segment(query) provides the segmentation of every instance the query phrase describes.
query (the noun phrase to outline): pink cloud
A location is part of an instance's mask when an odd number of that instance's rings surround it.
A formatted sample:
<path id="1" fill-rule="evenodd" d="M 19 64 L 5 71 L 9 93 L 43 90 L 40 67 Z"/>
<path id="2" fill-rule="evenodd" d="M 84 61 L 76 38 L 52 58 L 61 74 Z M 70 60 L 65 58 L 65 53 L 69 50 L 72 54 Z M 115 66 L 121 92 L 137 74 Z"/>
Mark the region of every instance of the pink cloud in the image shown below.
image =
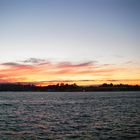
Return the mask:
<path id="1" fill-rule="evenodd" d="M 122 68 L 118 68 L 113 65 L 106 64 L 100 65 L 95 61 L 82 62 L 78 63 L 74 63 L 67 61 L 59 62 L 55 63 L 50 61 L 39 59 L 31 58 L 29 59 L 24 61 L 20 61 L 20 63 L 14 62 L 1 63 L 0 66 L 3 66 L 4 68 L 5 69 L 0 69 L 0 77 L 1 77 L 0 81 L 26 81 L 30 80 L 29 77 L 35 81 L 39 81 L 41 79 L 35 78 L 38 77 L 42 79 L 51 80 L 51 77 L 56 77 L 56 79 L 59 78 L 62 80 L 61 76 L 63 76 L 71 79 L 73 75 L 74 76 L 79 76 L 85 78 L 86 78 L 86 76 L 90 77 L 97 76 L 102 76 L 106 77 L 111 75 L 120 70 Z M 50 77 L 49 78 L 49 79 L 46 78 Z"/>

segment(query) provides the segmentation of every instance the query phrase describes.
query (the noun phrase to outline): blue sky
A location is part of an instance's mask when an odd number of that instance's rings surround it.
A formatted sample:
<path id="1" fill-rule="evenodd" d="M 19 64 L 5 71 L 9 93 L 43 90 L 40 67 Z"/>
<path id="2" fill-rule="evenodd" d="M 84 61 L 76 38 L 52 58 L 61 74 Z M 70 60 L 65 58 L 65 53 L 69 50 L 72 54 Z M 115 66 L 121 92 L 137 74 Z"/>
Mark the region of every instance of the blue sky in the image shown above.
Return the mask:
<path id="1" fill-rule="evenodd" d="M 1 17 L 0 28 L 1 31 L 0 36 L 0 46 L 2 50 L 0 57 L 1 60 L 9 60 L 21 58 L 36 57 L 40 57 L 52 59 L 68 59 L 72 60 L 95 59 L 101 61 L 105 60 L 110 62 L 110 58 L 117 62 L 117 58 L 114 56 L 120 56 L 125 57 L 122 59 L 132 59 L 137 61 L 139 57 L 140 43 L 139 39 L 140 35 L 140 26 L 139 28 L 140 19 L 139 15 L 140 11 L 140 2 L 137 0 L 93 0 L 23 0 L 0 0 L 0 19 Z"/>
<path id="2" fill-rule="evenodd" d="M 30 58 L 43 59 L 62 62 L 66 61 L 75 62 L 81 62 L 96 61 L 101 64 L 123 65 L 124 63 L 131 64 L 131 67 L 140 68 L 140 54 L 139 56 L 140 48 L 140 0 L 0 0 L 0 63 L 9 62 L 16 62 L 25 60 Z"/>

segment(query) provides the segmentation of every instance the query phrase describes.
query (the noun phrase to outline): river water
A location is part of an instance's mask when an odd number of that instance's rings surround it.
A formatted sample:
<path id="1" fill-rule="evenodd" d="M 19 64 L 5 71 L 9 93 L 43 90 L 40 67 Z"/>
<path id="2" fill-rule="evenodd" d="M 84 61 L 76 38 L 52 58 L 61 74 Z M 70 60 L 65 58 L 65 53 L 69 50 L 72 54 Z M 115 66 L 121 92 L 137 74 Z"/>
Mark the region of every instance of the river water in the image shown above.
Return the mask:
<path id="1" fill-rule="evenodd" d="M 140 92 L 54 92 L 56 93 L 50 92 L 51 93 L 43 92 L 0 92 L 0 140 L 139 140 L 140 138 Z"/>

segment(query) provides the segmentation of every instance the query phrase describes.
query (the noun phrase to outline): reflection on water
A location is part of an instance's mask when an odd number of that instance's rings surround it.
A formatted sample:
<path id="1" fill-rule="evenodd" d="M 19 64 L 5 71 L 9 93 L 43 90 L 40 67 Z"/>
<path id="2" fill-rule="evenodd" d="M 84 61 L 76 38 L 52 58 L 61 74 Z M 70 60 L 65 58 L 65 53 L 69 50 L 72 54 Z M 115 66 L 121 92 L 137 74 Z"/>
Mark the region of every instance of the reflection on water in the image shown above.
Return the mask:
<path id="1" fill-rule="evenodd" d="M 124 140 L 138 140 L 140 137 L 140 92 L 108 92 L 76 93 L 56 93 L 24 92 L 19 93 L 17 92 L 1 92 L 0 95 L 0 140 L 56 140 L 54 139 L 61 140 Z"/>

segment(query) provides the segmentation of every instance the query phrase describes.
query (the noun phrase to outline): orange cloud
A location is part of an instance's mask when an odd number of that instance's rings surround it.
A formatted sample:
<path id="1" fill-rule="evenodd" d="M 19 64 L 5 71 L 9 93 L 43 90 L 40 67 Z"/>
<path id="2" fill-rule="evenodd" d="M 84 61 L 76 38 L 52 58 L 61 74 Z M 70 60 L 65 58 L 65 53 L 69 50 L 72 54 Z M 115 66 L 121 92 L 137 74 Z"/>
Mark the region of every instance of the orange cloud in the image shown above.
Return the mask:
<path id="1" fill-rule="evenodd" d="M 0 82 L 30 82 L 38 84 L 45 84 L 61 82 L 70 83 L 74 82 L 78 84 L 92 84 L 92 83 L 96 84 L 105 82 L 109 82 L 118 83 L 118 81 L 125 83 L 131 83 L 129 82 L 133 80 L 132 84 L 136 82 L 133 81 L 140 75 L 134 77 L 134 79 L 131 78 L 129 79 L 130 72 L 132 76 L 132 74 L 129 70 L 129 68 L 125 68 L 122 66 L 113 65 L 107 64 L 100 64 L 96 61 L 83 62 L 77 63 L 65 61 L 63 62 L 53 62 L 42 59 L 31 58 L 26 60 L 17 62 L 11 62 L 1 63 L 0 66 Z M 128 76 L 127 80 L 123 80 L 121 79 L 126 79 L 127 75 Z M 113 80 L 117 78 L 119 79 L 115 80 Z M 135 75 L 135 71 L 133 74 Z"/>

